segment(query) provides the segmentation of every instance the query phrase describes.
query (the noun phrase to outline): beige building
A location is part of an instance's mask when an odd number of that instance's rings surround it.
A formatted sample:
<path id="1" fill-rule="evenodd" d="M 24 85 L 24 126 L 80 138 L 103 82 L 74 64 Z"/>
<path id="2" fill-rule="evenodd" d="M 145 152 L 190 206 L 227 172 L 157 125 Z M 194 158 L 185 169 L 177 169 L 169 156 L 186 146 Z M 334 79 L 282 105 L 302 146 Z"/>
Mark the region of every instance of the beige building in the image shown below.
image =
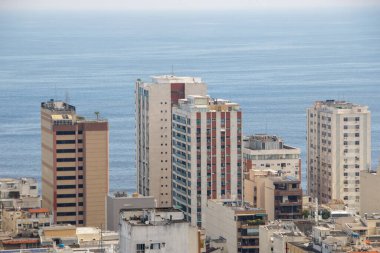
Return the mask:
<path id="1" fill-rule="evenodd" d="M 360 172 L 369 169 L 371 165 L 371 127 L 370 112 L 367 106 L 358 105 L 343 101 L 325 100 L 327 101 L 317 101 L 312 107 L 307 109 L 307 149 L 308 183 L 308 194 L 316 198 L 322 203 L 327 203 L 333 200 L 343 200 L 348 207 L 359 210 L 360 196 Z"/>
<path id="2" fill-rule="evenodd" d="M 380 172 L 374 172 L 362 171 L 360 174 L 360 215 L 376 213 L 380 212 Z"/>
<path id="3" fill-rule="evenodd" d="M 248 177 L 244 181 L 244 197 L 246 201 L 250 203 L 255 207 L 261 208 L 266 210 L 268 215 L 268 219 L 272 221 L 276 219 L 302 219 L 302 191 L 299 179 L 289 176 L 279 175 L 277 171 L 269 170 L 251 170 Z"/>
<path id="4" fill-rule="evenodd" d="M 180 99 L 178 107 L 173 108 L 173 133 L 172 142 L 173 152 L 172 156 L 173 178 L 173 205 L 181 209 L 185 214 L 187 220 L 200 227 L 204 216 L 203 210 L 207 203 L 207 199 L 241 199 L 242 183 L 242 114 L 239 104 L 221 99 L 212 99 L 207 96 L 188 96 L 187 99 Z"/>
<path id="5" fill-rule="evenodd" d="M 53 221 L 52 216 L 48 209 L 44 208 L 39 208 L 37 209 L 22 210 L 16 209 L 9 210 L 5 209 L 3 212 L 2 227 L 3 231 L 10 232 L 14 236 L 21 236 L 25 237 L 34 236 L 38 235 L 38 230 L 43 227 L 50 227 Z"/>
<path id="6" fill-rule="evenodd" d="M 207 91 L 207 86 L 200 78 L 190 77 L 164 76 L 153 76 L 151 84 L 137 79 L 135 92 L 136 98 L 136 155 L 137 177 L 137 189 L 139 193 L 145 196 L 154 196 L 157 201 L 157 207 L 172 207 L 172 194 L 171 187 L 172 183 L 171 174 L 172 166 L 171 162 L 172 148 L 171 142 L 172 132 L 172 106 L 177 104 L 179 99 L 182 99 L 189 95 L 206 95 Z"/>
<path id="7" fill-rule="evenodd" d="M 58 224 L 70 224 L 80 226 L 100 226 L 106 224 L 105 213 L 105 203 L 109 188 L 108 182 L 109 178 L 108 144 L 109 140 L 108 131 L 108 121 L 101 119 L 89 120 L 77 115 L 75 107 L 64 102 L 51 100 L 41 104 L 41 121 L 42 169 L 42 207 L 47 208 L 54 213 L 54 222 Z"/>
<path id="8" fill-rule="evenodd" d="M 213 240 L 222 238 L 225 239 L 225 243 L 227 250 L 223 252 L 233 253 L 237 252 L 244 253 L 259 253 L 259 225 L 265 225 L 267 221 L 267 215 L 265 210 L 253 207 L 247 203 L 242 203 L 241 201 L 229 200 L 222 200 L 212 199 L 207 201 L 207 205 L 205 208 L 205 221 L 203 222 L 208 240 Z"/>
<path id="9" fill-rule="evenodd" d="M 287 145 L 285 145 L 282 139 L 276 136 L 257 134 L 259 135 L 248 136 L 244 138 L 243 158 L 245 171 L 247 172 L 252 169 L 259 170 L 267 170 L 269 169 L 278 171 L 285 175 L 288 175 L 301 180 L 301 168 L 300 149 Z"/>

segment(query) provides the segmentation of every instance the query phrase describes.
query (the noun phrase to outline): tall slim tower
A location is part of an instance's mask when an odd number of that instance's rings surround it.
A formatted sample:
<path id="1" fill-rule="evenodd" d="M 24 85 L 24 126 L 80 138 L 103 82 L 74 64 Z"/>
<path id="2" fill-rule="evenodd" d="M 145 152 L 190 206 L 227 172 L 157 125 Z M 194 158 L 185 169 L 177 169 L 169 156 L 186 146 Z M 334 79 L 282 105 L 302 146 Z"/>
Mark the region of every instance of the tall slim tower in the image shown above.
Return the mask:
<path id="1" fill-rule="evenodd" d="M 327 203 L 333 200 L 343 200 L 350 208 L 354 208 L 358 210 L 360 198 L 360 171 L 369 169 L 371 165 L 371 127 L 370 112 L 367 106 L 363 106 L 350 103 L 343 101 L 327 100 L 315 102 L 314 106 L 307 109 L 307 157 L 308 179 L 308 193 L 314 197 L 318 198 L 321 203 Z"/>
<path id="2" fill-rule="evenodd" d="M 80 226 L 100 226 L 105 223 L 105 200 L 109 190 L 108 182 L 109 178 L 108 144 L 109 140 L 108 133 L 108 121 L 100 119 L 89 120 L 77 115 L 75 107 L 64 102 L 51 100 L 50 101 L 41 103 L 41 132 L 42 158 L 41 162 L 42 166 L 42 206 L 54 212 L 54 222 L 58 224 L 70 224 Z"/>
<path id="3" fill-rule="evenodd" d="M 171 136 L 172 138 L 172 106 L 177 104 L 179 99 L 185 98 L 185 96 L 197 94 L 202 95 L 206 95 L 207 91 L 207 86 L 200 78 L 168 76 L 156 76 L 152 78 L 152 83 L 147 83 L 137 79 L 135 92 L 136 98 L 136 155 L 137 177 L 137 189 L 139 193 L 145 196 L 154 196 L 157 202 L 158 207 L 172 207 L 172 181 L 171 177 L 172 165 L 171 159 L 172 149 Z"/>
<path id="4" fill-rule="evenodd" d="M 173 149 L 172 159 L 173 163 L 173 205 L 180 208 L 185 214 L 186 219 L 194 225 L 202 226 L 205 214 L 204 212 L 208 199 L 229 199 L 240 200 L 242 191 L 242 115 L 239 105 L 226 100 L 212 99 L 206 96 L 188 96 L 187 99 L 180 100 L 178 107 L 173 107 L 173 135 L 172 139 Z"/>

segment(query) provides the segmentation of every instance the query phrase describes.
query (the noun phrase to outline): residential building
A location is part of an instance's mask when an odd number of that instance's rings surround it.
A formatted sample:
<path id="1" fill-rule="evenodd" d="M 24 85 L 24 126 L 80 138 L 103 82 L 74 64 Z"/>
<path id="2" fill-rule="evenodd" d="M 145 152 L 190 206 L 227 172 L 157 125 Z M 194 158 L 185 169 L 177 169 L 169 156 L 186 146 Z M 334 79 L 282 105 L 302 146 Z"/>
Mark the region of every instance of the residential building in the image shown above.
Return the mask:
<path id="1" fill-rule="evenodd" d="M 126 211 L 122 212 L 120 220 L 120 238 L 119 253 L 142 253 L 153 252 L 157 253 L 161 252 L 170 253 L 175 253 L 179 252 L 184 253 L 198 253 L 200 249 L 198 231 L 197 227 L 192 226 L 184 219 L 184 215 L 181 211 L 171 208 L 156 208 L 158 209 L 134 210 Z"/>
<path id="2" fill-rule="evenodd" d="M 41 205 L 41 200 L 38 194 L 38 184 L 36 179 L 32 178 L 21 178 L 17 179 L 13 178 L 0 178 L 0 229 L 2 224 L 2 214 L 3 210 L 8 209 L 16 209 L 14 208 L 25 210 L 32 208 L 39 208 Z"/>
<path id="3" fill-rule="evenodd" d="M 173 152 L 172 156 L 173 184 L 173 205 L 181 209 L 185 214 L 186 219 L 194 225 L 201 227 L 204 216 L 203 211 L 207 203 L 207 199 L 241 199 L 242 183 L 242 114 L 239 104 L 220 99 L 212 99 L 207 96 L 188 96 L 187 99 L 180 99 L 178 106 L 173 108 L 172 118 L 173 126 L 172 146 Z"/>
<path id="4" fill-rule="evenodd" d="M 380 212 L 380 169 L 379 173 L 374 171 L 361 171 L 360 176 L 360 213 L 363 217 L 366 213 L 370 214 Z"/>
<path id="5" fill-rule="evenodd" d="M 153 196 L 157 201 L 157 207 L 172 207 L 172 182 L 171 173 L 172 166 L 171 162 L 172 148 L 171 140 L 172 130 L 172 106 L 177 104 L 179 99 L 182 99 L 189 95 L 206 95 L 207 91 L 207 86 L 200 78 L 192 77 L 179 77 L 171 75 L 166 75 L 162 76 L 155 76 L 150 83 L 144 82 L 139 79 L 136 82 L 135 90 L 136 102 L 136 156 L 137 178 L 137 187 L 138 193 L 147 196 Z"/>
<path id="6" fill-rule="evenodd" d="M 133 193 L 132 195 L 129 195 L 125 192 L 117 192 L 112 194 L 108 194 L 107 199 L 107 224 L 106 229 L 112 231 L 119 231 L 120 212 L 124 210 L 139 209 L 152 208 L 156 208 L 155 200 L 153 196 L 143 196 L 137 193 Z"/>
<path id="7" fill-rule="evenodd" d="M 251 169 L 260 170 L 267 170 L 269 169 L 281 172 L 282 174 L 291 176 L 300 180 L 301 180 L 301 166 L 300 149 L 285 144 L 283 140 L 277 136 L 261 134 L 250 136 L 244 138 L 243 158 L 244 162 L 244 168 L 245 172 L 249 172 Z"/>
<path id="8" fill-rule="evenodd" d="M 2 227 L 3 231 L 10 232 L 10 234 L 15 237 L 30 237 L 37 236 L 40 228 L 44 227 L 48 227 L 52 225 L 53 221 L 52 215 L 48 209 L 42 208 L 36 209 L 30 209 L 26 211 L 18 209 L 5 209 L 3 212 Z"/>
<path id="9" fill-rule="evenodd" d="M 369 169 L 371 165 L 371 127 L 370 112 L 367 106 L 363 106 L 343 101 L 328 100 L 324 101 L 317 101 L 312 107 L 307 109 L 307 148 L 308 194 L 315 198 L 322 203 L 327 203 L 333 200 L 343 200 L 348 207 L 359 210 L 360 196 L 360 172 Z"/>
<path id="10" fill-rule="evenodd" d="M 250 170 L 248 177 L 244 181 L 244 189 L 245 193 L 244 195 L 245 201 L 249 202 L 255 207 L 266 209 L 269 220 L 282 219 L 302 219 L 302 194 L 301 183 L 299 179 L 289 176 L 283 176 L 278 173 L 278 171 L 268 170 Z"/>
<path id="11" fill-rule="evenodd" d="M 97 115 L 96 119 L 90 120 L 76 114 L 76 108 L 64 102 L 51 100 L 41 103 L 41 135 L 42 157 L 41 161 L 42 167 L 42 207 L 51 210 L 54 215 L 54 223 L 61 224 L 70 224 L 80 226 L 96 226 L 100 227 L 106 223 L 105 212 L 105 203 L 109 188 L 108 182 L 109 176 L 108 145 L 109 141 L 108 130 L 108 122 Z"/>
<path id="12" fill-rule="evenodd" d="M 241 201 L 231 200 L 212 199 L 208 201 L 204 211 L 205 215 L 204 227 L 206 231 L 206 236 L 211 239 L 218 239 L 222 238 L 225 239 L 226 252 L 249 253 L 259 253 L 259 225 L 265 225 L 267 221 L 267 215 L 264 209 L 254 208 L 247 203 L 242 203 Z"/>
<path id="13" fill-rule="evenodd" d="M 287 243 L 292 242 L 302 242 L 304 243 L 308 241 L 304 231 L 299 228 L 305 229 L 305 224 L 304 222 L 297 224 L 292 221 L 274 221 L 269 224 L 264 226 L 260 226 L 259 230 L 260 236 L 260 252 L 271 253 L 288 253 Z M 306 227 L 311 227 L 311 223 L 306 223 Z"/>

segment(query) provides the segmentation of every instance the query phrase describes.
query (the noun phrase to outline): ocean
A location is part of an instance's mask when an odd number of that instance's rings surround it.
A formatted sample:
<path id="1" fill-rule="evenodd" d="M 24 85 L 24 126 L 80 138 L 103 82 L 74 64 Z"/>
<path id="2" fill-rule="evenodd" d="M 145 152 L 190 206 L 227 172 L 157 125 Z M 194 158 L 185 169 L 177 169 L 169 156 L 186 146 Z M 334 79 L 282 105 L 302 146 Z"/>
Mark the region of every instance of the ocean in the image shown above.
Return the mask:
<path id="1" fill-rule="evenodd" d="M 102 117 L 109 119 L 110 129 L 110 190 L 135 191 L 136 182 L 135 175 L 134 81 L 138 78 L 149 81 L 151 75 L 170 74 L 196 76 L 202 77 L 208 85 L 210 96 L 229 99 L 242 104 L 244 134 L 264 133 L 280 135 L 287 144 L 302 148 L 303 168 L 305 173 L 306 119 L 306 108 L 312 105 L 315 100 L 334 99 L 345 100 L 369 106 L 372 113 L 372 167 L 377 166 L 380 155 L 380 9 L 331 9 L 285 11 L 173 12 L 0 12 L 0 177 L 40 177 L 40 103 L 49 99 L 67 99 L 77 107 L 77 112 L 88 117 L 95 117 L 94 112 L 99 111 Z"/>

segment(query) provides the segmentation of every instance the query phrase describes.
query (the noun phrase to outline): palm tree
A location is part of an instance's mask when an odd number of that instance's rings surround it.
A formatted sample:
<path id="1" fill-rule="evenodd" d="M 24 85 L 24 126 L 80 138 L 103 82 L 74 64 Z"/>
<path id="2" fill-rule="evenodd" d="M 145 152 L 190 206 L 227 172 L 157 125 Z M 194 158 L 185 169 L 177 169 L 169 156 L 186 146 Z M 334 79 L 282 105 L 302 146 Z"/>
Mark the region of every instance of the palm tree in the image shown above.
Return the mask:
<path id="1" fill-rule="evenodd" d="M 96 119 L 99 120 L 99 116 L 100 112 L 96 111 L 97 112 L 94 112 L 96 116 Z"/>

